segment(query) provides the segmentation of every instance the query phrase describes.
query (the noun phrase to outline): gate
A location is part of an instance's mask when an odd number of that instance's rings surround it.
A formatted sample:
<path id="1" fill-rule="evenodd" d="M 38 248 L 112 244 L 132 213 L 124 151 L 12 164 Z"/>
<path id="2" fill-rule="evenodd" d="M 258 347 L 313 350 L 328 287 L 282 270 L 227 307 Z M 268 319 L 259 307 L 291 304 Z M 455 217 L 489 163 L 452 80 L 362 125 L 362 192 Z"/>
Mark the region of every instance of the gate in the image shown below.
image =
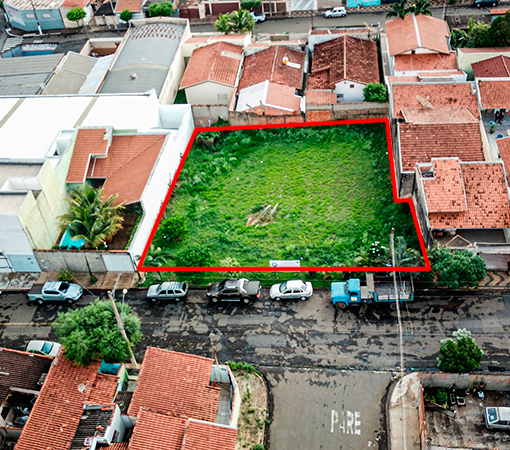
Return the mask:
<path id="1" fill-rule="evenodd" d="M 102 254 L 102 258 L 105 265 L 107 271 L 118 272 L 135 272 L 135 267 L 133 261 L 129 253 L 123 252 L 121 253 L 108 253 Z"/>

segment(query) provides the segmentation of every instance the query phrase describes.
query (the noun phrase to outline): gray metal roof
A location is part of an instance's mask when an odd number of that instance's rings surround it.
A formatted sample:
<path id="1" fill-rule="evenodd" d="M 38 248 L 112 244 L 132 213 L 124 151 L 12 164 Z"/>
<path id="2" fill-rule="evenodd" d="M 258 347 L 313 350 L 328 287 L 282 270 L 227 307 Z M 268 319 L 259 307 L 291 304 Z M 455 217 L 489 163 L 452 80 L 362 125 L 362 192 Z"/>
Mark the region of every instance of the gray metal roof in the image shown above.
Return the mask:
<path id="1" fill-rule="evenodd" d="M 34 95 L 38 93 L 61 59 L 62 55 L 49 54 L 51 55 L 27 56 L 28 57 L 0 58 L 0 95 Z"/>
<path id="2" fill-rule="evenodd" d="M 150 24 L 131 29 L 131 33 L 114 66 L 107 77 L 100 93 L 143 93 L 155 88 L 158 97 L 160 95 L 163 85 L 180 43 L 184 30 L 184 26 L 171 24 Z M 136 79 L 131 78 L 131 74 L 136 74 Z"/>

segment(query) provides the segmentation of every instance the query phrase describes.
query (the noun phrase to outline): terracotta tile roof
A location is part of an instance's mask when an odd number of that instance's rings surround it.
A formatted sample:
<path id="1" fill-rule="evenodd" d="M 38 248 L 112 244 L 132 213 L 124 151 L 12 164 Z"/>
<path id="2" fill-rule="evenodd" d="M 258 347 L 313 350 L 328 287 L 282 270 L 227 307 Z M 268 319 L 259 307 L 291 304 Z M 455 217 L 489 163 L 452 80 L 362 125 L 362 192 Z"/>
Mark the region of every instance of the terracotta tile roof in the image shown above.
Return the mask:
<path id="1" fill-rule="evenodd" d="M 209 386 L 209 382 L 213 363 L 212 359 L 150 347 L 148 347 L 128 411 L 128 416 L 137 416 L 141 407 L 163 412 L 178 414 L 196 419 L 214 422 L 216 415 L 220 389 Z"/>
<path id="2" fill-rule="evenodd" d="M 85 181 L 91 155 L 105 156 L 108 152 L 109 140 L 105 138 L 106 128 L 98 128 L 96 129 L 79 129 L 77 135 L 69 168 L 66 181 L 68 183 L 82 183 Z"/>
<path id="3" fill-rule="evenodd" d="M 142 11 L 142 8 L 143 0 L 118 0 L 117 4 L 115 9 L 116 13 L 120 13 L 126 9 L 132 12 L 138 12 Z"/>
<path id="4" fill-rule="evenodd" d="M 418 76 L 389 76 L 385 77 L 387 78 L 389 84 L 398 83 L 416 82 L 420 82 L 420 80 Z"/>
<path id="5" fill-rule="evenodd" d="M 93 398 L 99 403 L 110 404 L 113 400 L 113 396 L 118 384 L 118 378 L 113 376 L 109 378 L 111 385 L 109 389 L 101 382 L 102 386 L 103 398 L 93 392 L 93 387 L 98 376 L 99 362 L 94 362 L 88 367 L 81 367 L 59 356 L 54 361 L 43 386 L 16 445 L 16 450 L 68 450 L 74 437 L 83 412 L 83 404 Z"/>
<path id="6" fill-rule="evenodd" d="M 215 424 L 200 422 L 191 419 L 187 421 L 184 432 L 184 437 L 181 450 L 234 450 L 236 446 L 237 433 L 237 429 Z"/>
<path id="7" fill-rule="evenodd" d="M 501 139 L 497 139 L 496 141 L 500 155 L 503 161 L 507 173 L 507 177 L 509 176 L 510 172 L 510 137 L 506 137 Z"/>
<path id="8" fill-rule="evenodd" d="M 0 348 L 0 403 L 4 402 L 11 388 L 26 389 L 34 391 L 38 391 L 42 388 L 38 383 L 42 375 L 48 373 L 53 360 L 53 358 L 9 349 Z"/>
<path id="9" fill-rule="evenodd" d="M 109 450 L 128 450 L 129 443 L 128 442 L 124 443 L 122 443 L 116 442 L 118 443 L 114 443 L 108 447 L 106 448 Z"/>
<path id="10" fill-rule="evenodd" d="M 479 123 L 456 123 L 415 125 L 407 123 L 399 124 L 400 132 L 400 145 L 403 171 L 414 171 L 416 163 L 428 163 L 433 158 L 459 157 L 463 161 L 484 161 L 480 128 Z"/>
<path id="11" fill-rule="evenodd" d="M 139 412 L 129 445 L 129 450 L 181 450 L 185 425 L 188 418 L 178 416 L 171 414 L 149 410 L 142 408 Z M 155 377 L 154 381 L 158 380 Z"/>
<path id="12" fill-rule="evenodd" d="M 249 87 L 239 91 L 239 95 L 236 108 L 237 112 L 254 112 L 260 115 L 295 115 L 300 114 L 301 104 L 302 97 L 295 95 L 295 88 L 270 82 L 266 81 Z M 264 110 L 262 110 L 261 102 L 264 106 Z"/>
<path id="13" fill-rule="evenodd" d="M 167 135 L 139 135 L 114 136 L 108 153 L 108 157 L 95 159 L 88 172 L 88 178 L 106 178 L 103 188 L 103 194 L 106 199 L 113 194 L 118 194 L 118 202 L 129 204 L 139 201 L 141 197 L 160 154 Z"/>
<path id="14" fill-rule="evenodd" d="M 322 35 L 343 34 L 363 34 L 363 33 L 367 34 L 367 28 L 365 27 L 356 28 L 352 27 L 354 28 L 346 28 L 324 29 L 315 29 L 310 32 L 309 35 Z"/>
<path id="15" fill-rule="evenodd" d="M 436 212 L 428 213 L 431 229 L 451 229 L 510 228 L 510 206 L 502 163 L 461 163 L 460 165 L 467 205 L 467 211 L 455 212 Z M 436 183 L 432 189 L 428 188 L 428 195 L 437 195 L 434 190 L 442 190 L 446 187 L 451 187 L 451 183 L 447 176 L 443 177 L 447 186 Z M 430 181 L 424 180 L 426 185 Z"/>
<path id="16" fill-rule="evenodd" d="M 187 39 L 183 44 L 207 44 L 214 43 L 220 41 L 224 42 L 228 42 L 235 41 L 242 45 L 242 42 L 238 42 L 245 39 L 247 35 L 240 35 L 234 34 L 236 35 L 230 34 L 232 35 L 222 35 L 212 36 L 198 37 L 198 36 Z"/>
<path id="17" fill-rule="evenodd" d="M 454 124 L 469 123 L 476 124 L 480 122 L 473 116 L 468 108 L 464 107 L 443 107 L 441 108 L 434 108 L 430 109 L 426 108 L 406 108 L 402 109 L 402 113 L 406 122 L 417 125 L 420 124 Z"/>
<path id="18" fill-rule="evenodd" d="M 510 58 L 506 56 L 500 55 L 493 58 L 473 63 L 472 62 L 472 66 L 473 72 L 475 77 L 480 78 L 506 78 L 510 77 Z"/>
<path id="19" fill-rule="evenodd" d="M 446 212 L 462 212 L 467 211 L 467 205 L 459 158 L 453 158 L 449 159 L 432 159 L 434 178 L 422 178 L 426 196 L 427 206 L 429 213 Z"/>
<path id="20" fill-rule="evenodd" d="M 358 82 L 364 84 L 379 81 L 379 72 L 378 65 L 377 46 L 374 41 L 357 38 L 345 35 L 338 38 L 315 44 L 313 52 L 313 57 L 311 71 L 309 78 L 308 84 L 311 89 L 334 89 L 335 85 L 340 82 L 345 80 Z M 323 76 L 325 71 L 328 76 Z M 319 74 L 315 78 L 315 73 Z"/>
<path id="21" fill-rule="evenodd" d="M 450 33 L 447 25 L 445 21 L 437 18 L 421 15 L 407 14 L 404 19 L 396 18 L 385 23 L 390 57 L 396 55 L 408 52 L 415 49 L 425 49 L 439 53 L 450 54 L 450 50 L 447 41 L 447 37 Z"/>
<path id="22" fill-rule="evenodd" d="M 282 46 L 274 46 L 245 57 L 243 73 L 239 83 L 239 89 L 243 89 L 266 80 L 275 83 L 293 87 L 299 90 L 302 86 L 304 59 L 304 53 L 300 51 L 296 51 Z M 299 69 L 283 63 L 284 57 L 287 57 L 289 62 L 300 65 Z"/>
<path id="23" fill-rule="evenodd" d="M 78 7 L 84 9 L 90 2 L 90 0 L 65 0 L 61 7 L 70 9 Z"/>
<path id="24" fill-rule="evenodd" d="M 306 104 L 337 104 L 337 97 L 335 93 L 331 91 L 307 89 L 306 92 Z"/>
<path id="25" fill-rule="evenodd" d="M 458 70 L 457 60 L 455 51 L 447 54 L 430 53 L 416 54 L 406 54 L 396 55 L 394 58 L 395 68 L 394 70 L 398 72 L 409 71 L 452 70 Z"/>
<path id="26" fill-rule="evenodd" d="M 504 53 L 510 53 L 510 47 L 488 47 L 486 48 L 458 48 L 458 52 L 459 51 L 466 54 L 469 53 L 499 53 L 497 54 Z"/>
<path id="27" fill-rule="evenodd" d="M 506 8 L 502 8 L 498 9 L 490 9 L 490 14 L 493 15 L 503 15 L 507 13 L 510 9 Z"/>
<path id="28" fill-rule="evenodd" d="M 401 109 L 406 108 L 424 108 L 423 101 L 429 102 L 433 107 L 468 107 L 474 117 L 479 118 L 479 110 L 476 95 L 472 93 L 472 88 L 470 83 L 462 83 L 452 84 L 448 83 L 440 84 L 431 84 L 421 83 L 419 84 L 400 85 L 396 84 L 392 84 L 394 116 L 398 118 L 402 117 Z"/>
<path id="29" fill-rule="evenodd" d="M 502 108 L 506 109 L 510 108 L 510 79 L 505 81 L 487 80 L 478 80 L 481 107 L 485 109 Z"/>
<path id="30" fill-rule="evenodd" d="M 269 83 L 268 86 L 267 97 L 266 95 L 265 103 L 269 106 L 273 106 L 278 108 L 287 109 L 299 112 L 300 108 L 301 101 L 301 97 L 295 95 L 295 91 L 293 87 L 286 86 L 273 83 Z"/>
<path id="31" fill-rule="evenodd" d="M 184 74 L 180 87 L 182 89 L 204 82 L 209 81 L 231 86 L 234 87 L 240 66 L 243 47 L 223 42 L 218 43 L 199 48 L 194 51 Z M 238 54 L 238 58 L 232 56 Z"/>

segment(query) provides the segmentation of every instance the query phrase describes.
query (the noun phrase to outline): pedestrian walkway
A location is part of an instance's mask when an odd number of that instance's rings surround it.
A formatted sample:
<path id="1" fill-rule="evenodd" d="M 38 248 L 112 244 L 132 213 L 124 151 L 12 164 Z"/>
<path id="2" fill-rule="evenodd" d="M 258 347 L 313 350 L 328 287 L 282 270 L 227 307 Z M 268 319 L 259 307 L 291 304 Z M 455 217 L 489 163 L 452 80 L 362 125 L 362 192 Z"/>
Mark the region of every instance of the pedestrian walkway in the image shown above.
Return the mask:
<path id="1" fill-rule="evenodd" d="M 506 272 L 499 271 L 497 272 L 487 272 L 487 276 L 479 283 L 479 288 L 486 289 L 510 289 L 510 275 Z"/>

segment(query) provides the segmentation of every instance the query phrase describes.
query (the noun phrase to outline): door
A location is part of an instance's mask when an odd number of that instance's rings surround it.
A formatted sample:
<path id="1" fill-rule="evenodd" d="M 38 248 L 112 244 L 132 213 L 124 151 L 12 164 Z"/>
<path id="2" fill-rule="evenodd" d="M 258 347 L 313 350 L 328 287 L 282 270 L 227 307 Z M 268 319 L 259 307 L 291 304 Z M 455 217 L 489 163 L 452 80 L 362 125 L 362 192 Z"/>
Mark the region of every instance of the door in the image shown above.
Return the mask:
<path id="1" fill-rule="evenodd" d="M 40 267 L 36 259 L 33 255 L 9 255 L 8 258 L 11 264 L 12 268 L 14 272 L 33 272 L 37 273 L 41 271 Z"/>

